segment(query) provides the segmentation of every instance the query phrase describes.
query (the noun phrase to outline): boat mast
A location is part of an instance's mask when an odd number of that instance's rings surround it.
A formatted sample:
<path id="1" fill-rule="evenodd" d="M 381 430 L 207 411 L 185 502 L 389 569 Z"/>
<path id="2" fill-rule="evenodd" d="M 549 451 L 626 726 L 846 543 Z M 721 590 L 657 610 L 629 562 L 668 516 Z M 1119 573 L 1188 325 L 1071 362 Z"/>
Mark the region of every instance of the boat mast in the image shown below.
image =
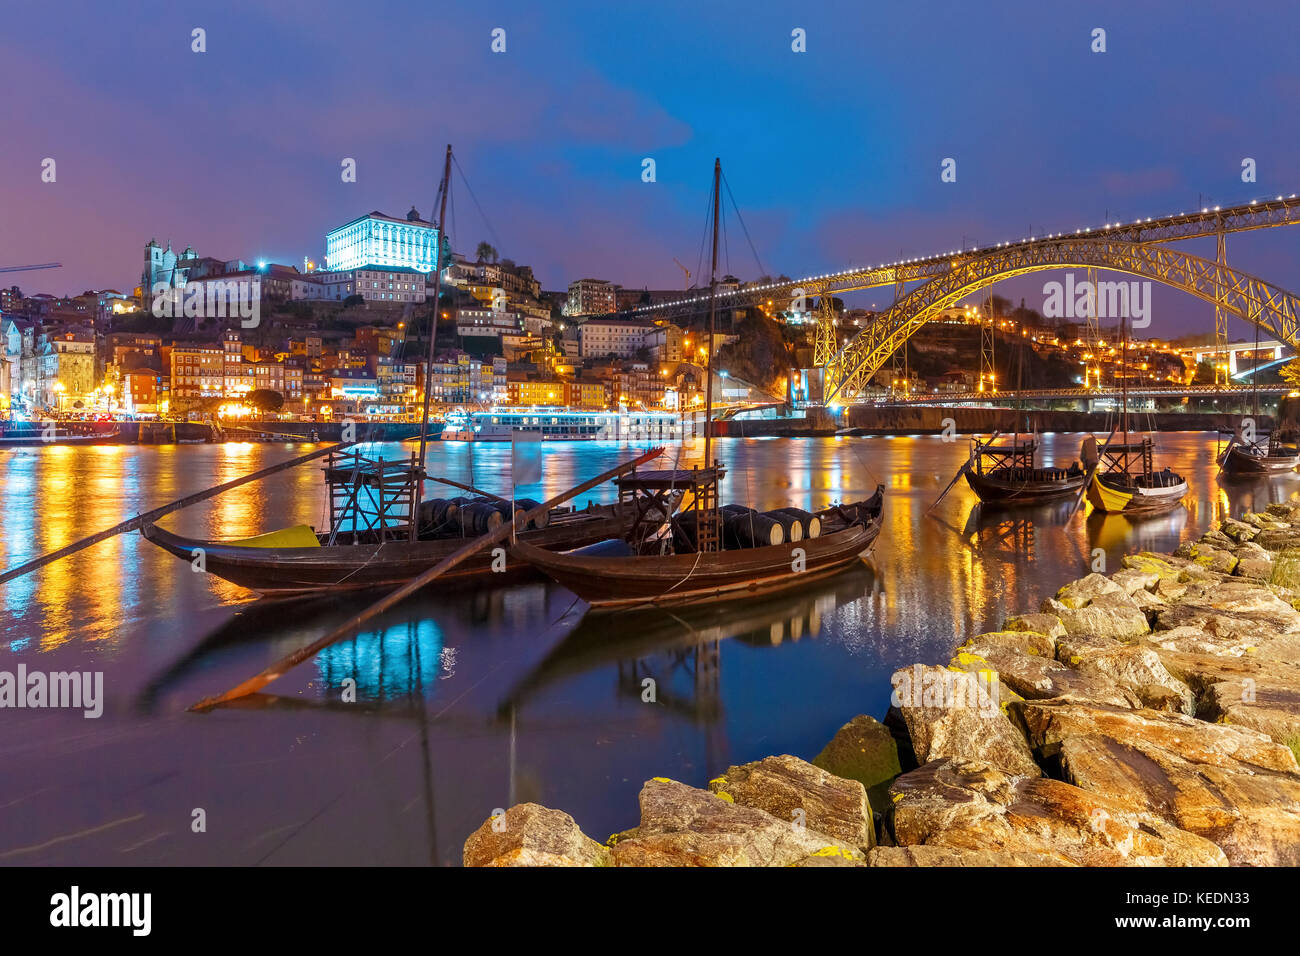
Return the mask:
<path id="1" fill-rule="evenodd" d="M 1121 363 L 1120 368 L 1122 399 L 1122 447 L 1126 448 L 1128 443 L 1129 421 L 1127 394 L 1127 348 L 1128 326 L 1125 316 L 1121 315 Z M 1126 458 L 1126 471 L 1127 469 L 1127 456 Z"/>
<path id="2" fill-rule="evenodd" d="M 711 427 L 713 383 L 712 363 L 716 316 L 716 279 L 719 238 L 720 162 L 720 158 L 715 158 L 713 193 L 712 253 L 709 302 L 708 341 L 706 347 L 706 416 L 704 426 L 705 431 L 704 468 L 712 467 L 711 452 Z"/>
<path id="3" fill-rule="evenodd" d="M 1258 386 L 1258 357 L 1260 333 L 1260 327 L 1257 321 L 1255 327 L 1255 337 L 1254 350 L 1252 354 L 1252 418 L 1257 423 L 1259 415 Z"/>
<path id="4" fill-rule="evenodd" d="M 440 303 L 441 267 L 441 256 L 444 239 L 444 228 L 452 156 L 452 145 L 447 143 L 443 175 L 440 187 L 440 207 L 436 227 L 434 261 L 435 279 L 430 324 L 429 344 L 426 359 L 423 406 L 417 468 L 420 484 L 419 498 L 423 499 L 423 481 L 425 474 L 426 448 L 430 411 L 432 380 L 432 367 L 434 360 Z"/>

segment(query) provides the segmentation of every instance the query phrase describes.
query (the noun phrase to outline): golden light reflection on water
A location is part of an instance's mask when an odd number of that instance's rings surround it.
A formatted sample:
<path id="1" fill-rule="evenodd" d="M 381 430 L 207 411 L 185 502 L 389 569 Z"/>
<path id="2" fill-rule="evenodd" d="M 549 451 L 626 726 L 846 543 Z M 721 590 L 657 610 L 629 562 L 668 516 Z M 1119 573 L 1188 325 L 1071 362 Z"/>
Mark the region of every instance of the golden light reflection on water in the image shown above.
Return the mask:
<path id="1" fill-rule="evenodd" d="M 1123 516 L 1068 514 L 1069 508 L 1016 514 L 980 507 L 963 481 L 935 509 L 929 510 L 967 454 L 967 445 L 934 438 L 722 439 L 714 446 L 729 470 L 723 484 L 723 500 L 746 500 L 760 509 L 787 506 L 817 509 L 836 501 L 866 498 L 880 481 L 887 489 L 884 528 L 871 559 L 880 575 L 858 601 L 839 601 L 839 641 L 862 643 L 856 629 L 876 630 L 905 645 L 948 638 L 956 643 L 973 628 L 997 627 L 1004 613 L 1030 610 L 1066 580 L 1086 574 L 1100 548 L 1114 570 L 1125 551 L 1167 550 L 1217 517 L 1293 497 L 1300 482 L 1284 477 L 1241 487 L 1217 482 L 1210 434 L 1161 435 L 1159 458 L 1189 478 L 1192 489 L 1183 510 L 1135 525 Z M 0 567 L 16 565 L 160 504 L 300 454 L 312 445 L 227 444 L 192 446 L 68 446 L 0 451 L 0 490 L 7 520 L 0 541 Z M 109 540 L 0 588 L 6 618 L 3 637 L 51 648 L 75 638 L 115 646 L 143 620 L 174 619 L 181 629 L 188 613 L 250 600 L 252 593 L 201 574 L 132 533 Z M 162 519 L 163 526 L 199 538 L 240 538 L 296 523 L 325 527 L 326 500 L 318 462 L 237 489 Z M 547 498 L 647 447 L 574 443 L 546 447 L 544 481 L 518 491 L 521 497 Z M 430 471 L 495 492 L 509 493 L 509 445 L 434 445 L 430 452 Z M 1078 435 L 1044 435 L 1045 459 L 1069 464 L 1078 445 Z M 698 465 L 703 443 L 672 446 L 655 467 Z M 577 502 L 613 500 L 613 484 L 593 490 Z M 410 455 L 410 447 L 392 444 L 370 448 L 390 458 Z M 430 483 L 428 496 L 460 492 Z"/>

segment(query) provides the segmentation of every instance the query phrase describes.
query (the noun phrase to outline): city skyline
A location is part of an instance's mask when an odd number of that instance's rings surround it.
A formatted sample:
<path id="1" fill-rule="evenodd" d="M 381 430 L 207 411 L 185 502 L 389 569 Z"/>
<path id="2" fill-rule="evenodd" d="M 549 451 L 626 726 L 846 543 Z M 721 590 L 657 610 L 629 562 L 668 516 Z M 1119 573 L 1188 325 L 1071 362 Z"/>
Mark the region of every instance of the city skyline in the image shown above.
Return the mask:
<path id="1" fill-rule="evenodd" d="M 1019 2 L 978 11 L 948 5 L 868 15 L 847 3 L 739 17 L 742 7 L 725 4 L 703 12 L 671 3 L 659 15 L 579 5 L 552 17 L 511 3 L 490 11 L 430 11 L 409 3 L 368 10 L 236 5 L 228 13 L 172 6 L 110 45 L 112 11 L 71 3 L 65 18 L 15 16 L 4 62 L 13 89 L 25 75 L 41 75 L 42 93 L 15 97 L 13 145 L 0 160 L 6 209 L 33 228 L 5 233 L 2 264 L 62 260 L 62 270 L 12 276 L 26 293 L 74 294 L 84 288 L 128 288 L 150 237 L 221 258 L 296 264 L 321 255 L 326 232 L 374 208 L 399 218 L 411 207 L 431 216 L 440 150 L 451 140 L 474 194 L 457 181 L 447 225 L 456 251 L 470 255 L 482 239 L 534 269 L 545 288 L 561 289 L 582 276 L 598 276 L 630 287 L 681 288 L 680 258 L 699 282 L 708 165 L 718 154 L 764 271 L 798 276 L 1122 219 L 1190 210 L 1196 202 L 1228 204 L 1294 190 L 1300 131 L 1286 105 L 1298 93 L 1281 49 L 1256 48 L 1248 65 L 1199 69 L 1217 50 L 1285 32 L 1300 16 L 1279 6 L 1242 12 L 1222 3 L 1177 12 L 1181 43 L 1165 43 L 1174 6 L 1101 4 L 1085 12 L 1041 11 Z M 1298 285 L 1293 238 L 1233 237 L 1229 262 L 1287 288 Z M 1175 292 L 1158 289 L 1156 305 L 1176 334 L 1206 329 L 1211 308 Z M 760 268 L 733 216 L 720 270 L 755 279 Z M 998 293 L 1034 306 L 1041 278 L 1000 284 Z M 375 54 L 363 75 L 349 65 L 357 48 Z M 884 290 L 858 294 L 850 305 L 886 304 Z M 936 36 L 925 31 L 937 11 L 953 27 Z M 956 159 L 956 182 L 941 182 L 941 160 Z M 355 158 L 357 182 L 341 181 L 340 163 Z M 1106 53 L 1091 52 L 1090 34 L 1106 29 Z M 1254 159 L 1257 182 L 1242 183 L 1242 159 Z M 46 157 L 56 160 L 56 182 L 39 181 Z M 203 28 L 206 53 L 191 52 L 194 28 Z M 655 183 L 641 181 L 646 158 L 655 160 Z M 876 23 L 895 41 L 872 46 Z M 795 29 L 804 30 L 806 53 L 793 52 Z M 491 51 L 497 28 L 504 30 L 505 52 Z M 83 57 L 56 56 L 74 46 Z"/>

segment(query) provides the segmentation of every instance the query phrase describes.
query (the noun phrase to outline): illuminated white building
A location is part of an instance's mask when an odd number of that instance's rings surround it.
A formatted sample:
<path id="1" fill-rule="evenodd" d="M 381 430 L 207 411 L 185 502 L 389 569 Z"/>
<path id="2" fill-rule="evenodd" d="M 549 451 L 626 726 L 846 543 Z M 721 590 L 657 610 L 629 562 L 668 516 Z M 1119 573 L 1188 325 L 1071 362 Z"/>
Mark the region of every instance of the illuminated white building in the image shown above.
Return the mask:
<path id="1" fill-rule="evenodd" d="M 416 209 L 412 208 L 405 221 L 374 211 L 328 233 L 326 239 L 326 263 L 329 272 L 350 271 L 365 267 L 406 268 L 426 273 L 436 268 L 437 230 L 431 223 L 421 220 Z"/>

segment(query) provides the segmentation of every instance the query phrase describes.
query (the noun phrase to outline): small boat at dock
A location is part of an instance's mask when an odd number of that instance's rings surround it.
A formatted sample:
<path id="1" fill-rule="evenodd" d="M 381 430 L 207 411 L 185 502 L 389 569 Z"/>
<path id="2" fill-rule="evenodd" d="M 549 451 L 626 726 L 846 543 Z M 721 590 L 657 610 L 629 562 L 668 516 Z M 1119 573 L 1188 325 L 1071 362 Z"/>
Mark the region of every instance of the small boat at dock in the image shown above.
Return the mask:
<path id="1" fill-rule="evenodd" d="M 564 552 L 543 550 L 520 538 L 510 550 L 596 608 L 615 608 L 642 605 L 669 606 L 774 594 L 806 585 L 855 565 L 870 550 L 881 530 L 884 486 L 879 486 L 869 499 L 830 507 L 814 514 L 819 526 L 819 536 L 773 544 L 746 545 L 729 535 L 727 524 L 744 526 L 750 513 L 747 509 L 725 523 L 718 508 L 714 518 L 706 507 L 692 518 L 693 508 L 671 517 L 669 533 L 620 543 L 622 547 L 603 545 Z M 686 485 L 693 491 L 715 481 L 715 469 L 698 469 L 694 474 L 680 471 L 635 473 L 618 480 L 622 489 L 650 490 Z M 721 531 L 717 548 L 702 547 L 697 529 L 713 521 Z M 753 522 L 759 532 L 748 535 L 751 541 L 764 542 L 771 525 Z M 677 550 L 682 543 L 697 542 L 695 550 Z"/>
<path id="2" fill-rule="evenodd" d="M 184 537 L 148 521 L 141 528 L 141 535 L 159 547 L 222 579 L 265 595 L 283 596 L 400 585 L 412 580 L 477 537 L 537 504 L 526 501 L 513 502 L 490 495 L 418 501 L 421 472 L 416 456 L 396 461 L 373 460 L 353 452 L 333 453 L 323 469 L 329 493 L 330 531 L 319 532 L 304 524 L 238 540 L 212 540 Z M 636 517 L 619 504 L 589 504 L 585 509 L 557 508 L 515 533 L 518 539 L 540 550 L 577 548 L 625 536 Z M 524 562 L 508 562 L 486 550 L 471 557 L 439 580 L 461 584 L 474 579 L 500 581 L 534 573 Z M 674 507 L 678 498 L 668 497 L 659 504 L 666 509 Z"/>
<path id="3" fill-rule="evenodd" d="M 704 467 L 630 472 L 616 479 L 620 505 L 636 518 L 624 540 L 565 552 L 543 550 L 521 539 L 513 543 L 511 551 L 598 609 L 647 605 L 682 605 L 755 596 L 790 590 L 850 567 L 866 554 L 882 530 L 883 484 L 866 500 L 836 505 L 813 514 L 792 509 L 763 512 L 741 505 L 719 506 L 719 487 L 725 470 L 711 456 L 714 368 L 710 352 L 705 367 Z M 721 166 L 715 159 L 712 204 L 712 259 L 709 298 L 709 342 L 716 332 L 716 314 Z M 675 495 L 681 495 L 682 509 L 664 506 Z"/>
<path id="4" fill-rule="evenodd" d="M 1043 468 L 1036 465 L 1037 442 L 1029 438 L 1022 439 L 1017 436 L 1011 442 L 997 443 L 991 439 L 986 443 L 974 438 L 970 466 L 965 471 L 966 481 L 982 502 L 1006 505 L 1038 505 L 1076 496 L 1087 480 L 1086 472 L 1074 461 L 1069 468 Z"/>
<path id="5" fill-rule="evenodd" d="M 1130 441 L 1131 433 L 1128 393 L 1127 355 L 1128 333 L 1127 320 L 1121 319 L 1121 408 L 1119 420 L 1099 450 L 1095 436 L 1088 435 L 1081 446 L 1080 457 L 1091 474 L 1087 490 L 1088 500 L 1097 511 L 1139 517 L 1165 514 L 1179 507 L 1188 490 L 1188 484 L 1184 477 L 1167 467 L 1157 472 L 1154 463 L 1154 440 L 1151 435 L 1139 433 L 1138 441 Z M 1114 441 L 1118 428 L 1119 442 Z"/>
<path id="6" fill-rule="evenodd" d="M 1218 458 L 1223 474 L 1232 477 L 1255 478 L 1293 473 L 1300 464 L 1300 448 L 1297 444 L 1297 436 L 1273 434 L 1262 436 L 1251 442 L 1238 432 L 1234 435 Z"/>
<path id="7" fill-rule="evenodd" d="M 1087 491 L 1088 500 L 1098 511 L 1136 516 L 1160 515 L 1178 508 L 1188 490 L 1188 484 L 1184 478 L 1167 467 L 1160 471 L 1154 469 L 1153 458 L 1154 442 L 1150 436 L 1143 436 L 1139 442 L 1108 442 L 1100 451 L 1100 458 Z M 1089 460 L 1089 441 L 1095 445 L 1095 439 L 1085 439 L 1084 459 Z"/>

